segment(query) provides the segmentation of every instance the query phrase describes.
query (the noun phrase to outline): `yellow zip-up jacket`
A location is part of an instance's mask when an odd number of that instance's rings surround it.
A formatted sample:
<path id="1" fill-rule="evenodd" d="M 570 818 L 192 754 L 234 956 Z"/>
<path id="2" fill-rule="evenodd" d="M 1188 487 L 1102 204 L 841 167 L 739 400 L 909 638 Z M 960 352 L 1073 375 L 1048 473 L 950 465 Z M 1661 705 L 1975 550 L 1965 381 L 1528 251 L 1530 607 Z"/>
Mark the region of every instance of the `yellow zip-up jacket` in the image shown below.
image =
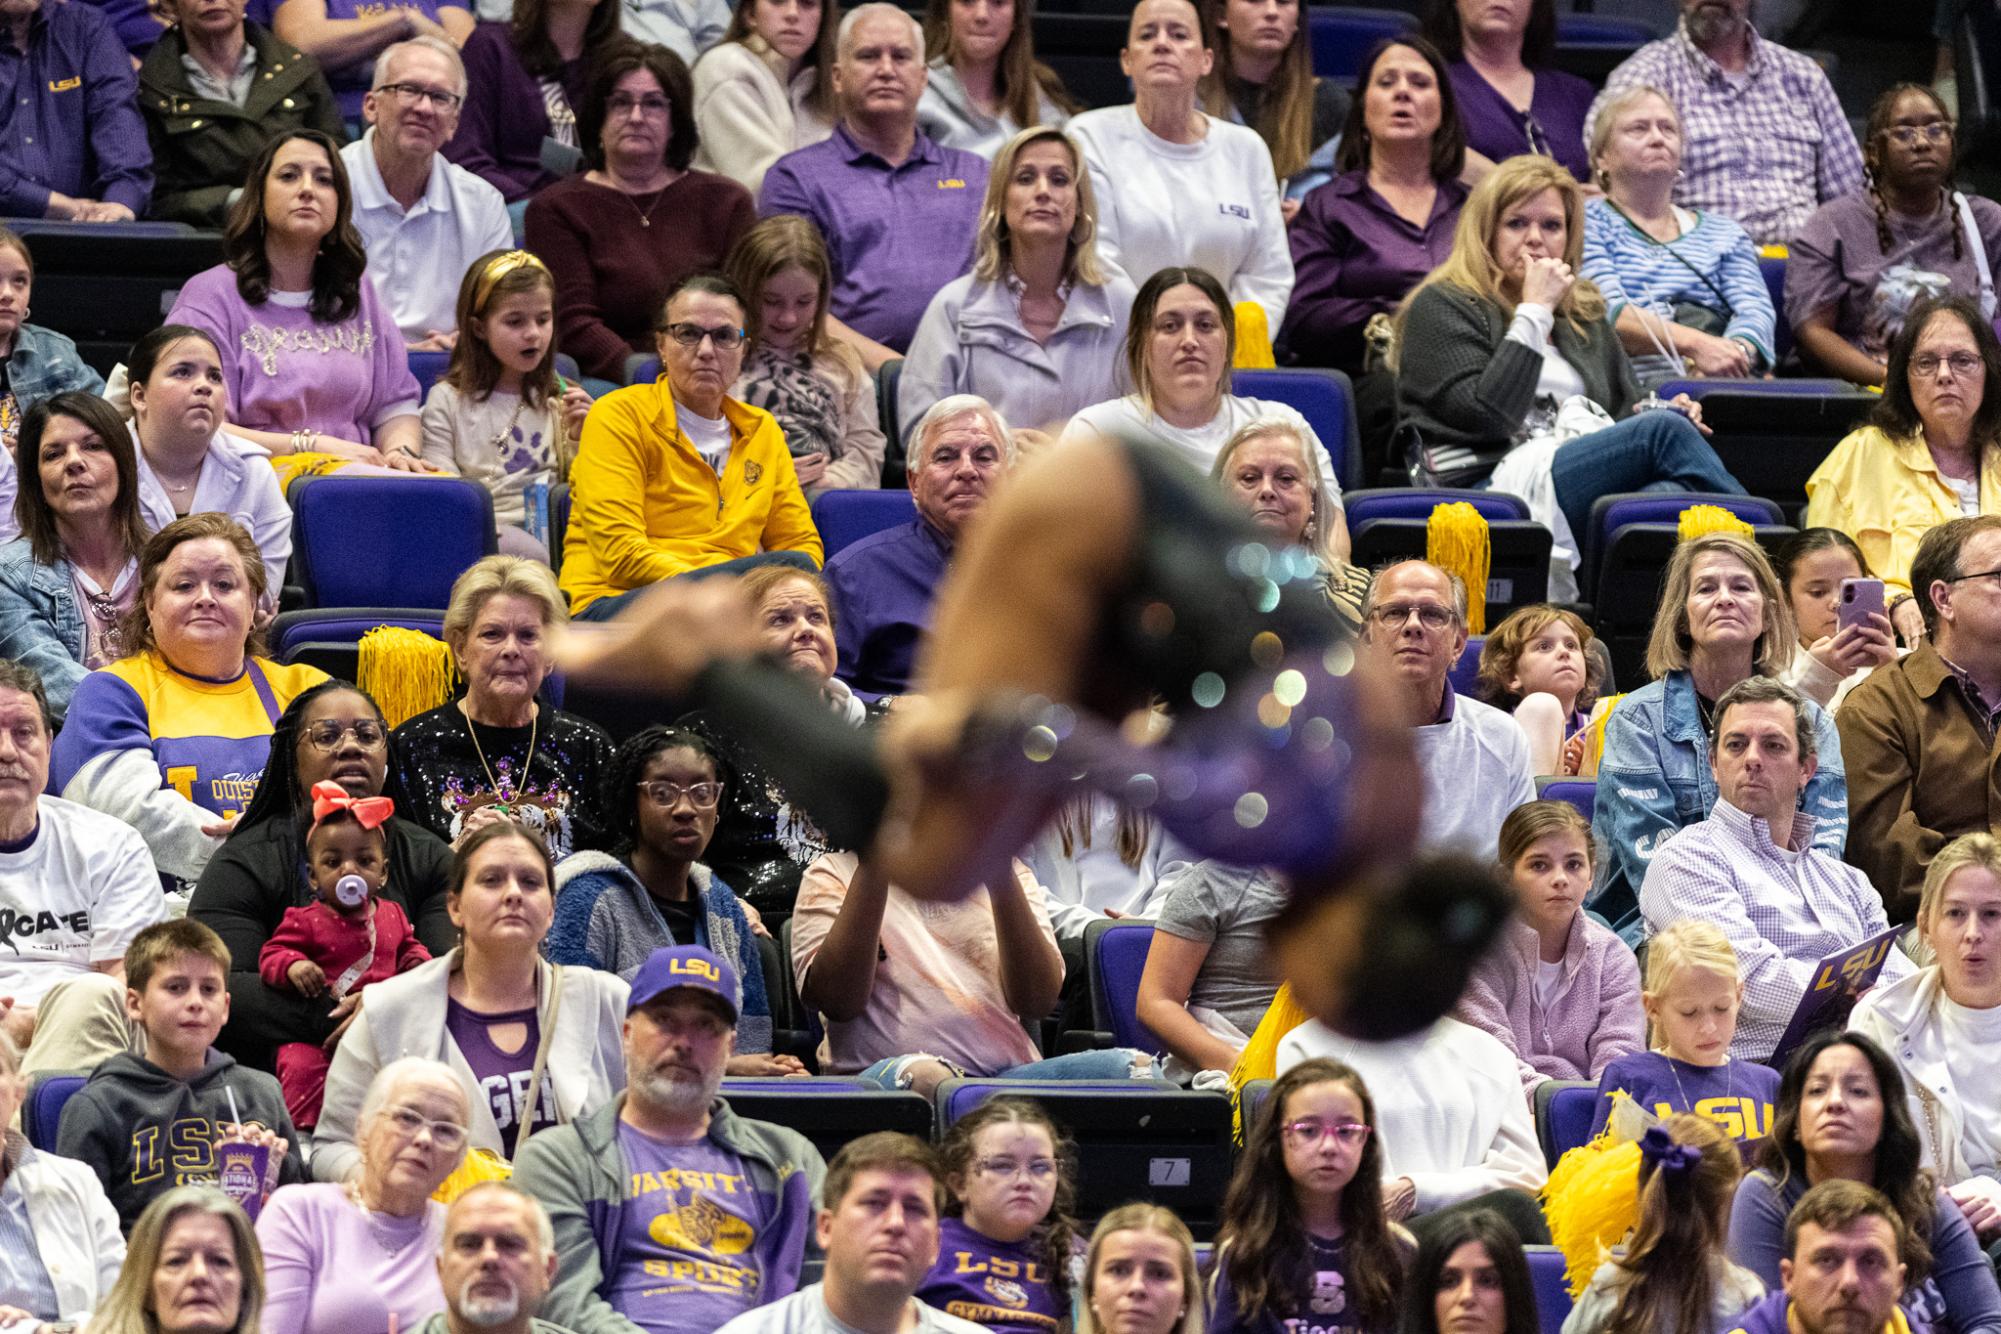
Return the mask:
<path id="1" fill-rule="evenodd" d="M 655 383 L 621 389 L 600 400 L 588 415 L 570 474 L 572 503 L 560 582 L 576 615 L 595 601 L 692 570 L 765 551 L 800 550 L 820 562 L 824 551 L 780 426 L 769 413 L 726 397 L 722 409 L 733 435 L 730 455 L 720 477 L 681 432 L 665 376 Z"/>

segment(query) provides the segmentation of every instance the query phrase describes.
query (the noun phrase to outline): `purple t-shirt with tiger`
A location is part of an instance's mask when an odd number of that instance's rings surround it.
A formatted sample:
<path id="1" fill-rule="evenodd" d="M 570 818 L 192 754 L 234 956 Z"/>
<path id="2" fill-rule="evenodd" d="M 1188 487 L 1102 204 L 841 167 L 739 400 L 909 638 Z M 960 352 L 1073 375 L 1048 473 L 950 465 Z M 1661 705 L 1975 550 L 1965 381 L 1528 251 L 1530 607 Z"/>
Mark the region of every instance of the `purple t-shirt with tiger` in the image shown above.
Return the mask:
<path id="1" fill-rule="evenodd" d="M 741 1158 L 706 1137 L 691 1144 L 658 1140 L 621 1121 L 616 1132 L 630 1178 L 620 1233 L 624 1243 L 603 1295 L 612 1308 L 650 1334 L 716 1329 L 762 1302 L 763 1275 L 756 1247 L 774 1221 L 776 1199 L 757 1190 Z"/>
<path id="2" fill-rule="evenodd" d="M 526 1101 L 540 1035 L 538 1016 L 533 1006 L 517 1011 L 488 1014 L 471 1010 L 448 997 L 446 1024 L 448 1031 L 474 1075 L 510 1154 L 520 1113 Z M 546 1068 L 537 1100 L 531 1134 L 557 1124 L 556 1101 Z M 525 1026 L 526 1039 L 511 1053 L 493 1044 L 492 1029 L 517 1024 Z"/>
<path id="3" fill-rule="evenodd" d="M 1013 1244 L 994 1241 L 977 1232 L 957 1216 L 941 1219 L 938 1260 L 916 1294 L 929 1306 L 1003 1334 L 1053 1334 L 1069 1312 L 1057 1293 L 1056 1279 L 1035 1239 Z"/>

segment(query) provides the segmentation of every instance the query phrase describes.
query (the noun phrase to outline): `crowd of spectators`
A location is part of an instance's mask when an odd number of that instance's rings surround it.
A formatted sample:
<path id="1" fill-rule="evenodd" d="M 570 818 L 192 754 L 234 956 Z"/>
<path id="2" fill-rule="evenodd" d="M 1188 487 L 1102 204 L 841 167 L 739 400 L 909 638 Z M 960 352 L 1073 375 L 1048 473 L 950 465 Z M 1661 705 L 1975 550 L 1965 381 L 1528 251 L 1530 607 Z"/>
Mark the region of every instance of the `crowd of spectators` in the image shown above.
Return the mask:
<path id="1" fill-rule="evenodd" d="M 1119 57 L 1131 102 L 1085 109 L 1037 52 L 1029 0 L 932 0 L 923 15 L 877 0 L 479 0 L 170 0 L 142 12 L 95 0 L 7 0 L 0 24 L 0 216 L 106 228 L 154 220 L 218 233 L 222 262 L 190 276 L 115 368 L 88 366 L 58 309 L 29 324 L 36 236 L 0 228 L 0 1024 L 0 1127 L 52 1073 L 87 1075 L 34 1144 L 10 1128 L 0 1149 L 0 1330 L 372 1334 L 902 1334 L 1529 1334 L 1537 1320 L 1523 1249 L 1563 1232 L 1535 1119 L 1550 1080 L 1595 1085 L 1593 1133 L 1636 1140 L 1628 1230 L 1582 1274 L 1567 1333 L 2001 1334 L 2001 1107 L 1984 1071 L 2001 1029 L 2001 358 L 1994 279 L 2001 207 L 1962 189 L 1951 100 L 1897 83 L 1851 121 L 1815 59 L 1759 33 L 1746 0 L 1679 0 L 1676 26 L 1593 84 L 1558 67 L 1554 0 L 1427 0 L 1420 27 L 1375 43 L 1350 87 L 1316 76 L 1302 0 L 1136 0 Z M 1449 1015 L 1374 1043 L 1301 1013 L 1269 940 L 1294 906 L 1282 873 L 1193 856 L 1134 801 L 1079 795 L 949 902 L 894 881 L 879 847 L 843 846 L 775 773 L 768 741 L 703 710 L 635 720 L 561 707 L 555 647 L 568 622 L 613 619 L 663 580 L 734 579 L 764 655 L 833 735 L 924 718 L 937 610 L 996 499 L 1100 435 L 1149 436 L 1263 560 L 1297 578 L 1382 685 L 1378 725 L 1410 734 L 1416 851 L 1504 881 L 1514 912 Z M 439 651 L 463 687 L 392 719 L 366 690 L 269 651 L 294 561 L 291 485 L 334 473 L 466 477 L 493 495 L 496 549 L 456 577 Z M 1059 1118 L 1031 1098 L 992 1098 L 930 1144 L 885 1131 L 824 1155 L 801 1131 L 735 1112 L 723 1079 L 812 1077 L 930 1096 L 960 1077 L 1221 1090 L 1258 1078 L 1210 1257 L 1142 1180 L 1101 1220 L 1079 1215 L 1084 1165 Z M 1881 389 L 1881 402 L 1806 480 L 1803 530 L 1772 553 L 1748 531 L 1692 532 L 1665 562 L 1641 679 L 1615 683 L 1577 598 L 1595 501 L 1631 491 L 1741 495 L 1696 397 L 1656 386 L 1804 371 Z M 1515 494 L 1551 538 L 1550 597 L 1493 627 L 1464 686 L 1485 599 L 1447 555 L 1360 568 L 1342 490 L 1385 477 Z M 1130 1015 L 1146 1043 L 1060 1050 L 1049 1040 L 1084 999 L 1092 926 L 1124 917 L 1153 926 Z M 1344 371 L 1360 436 L 1326 440 L 1295 407 L 1238 391 L 1233 371 L 1276 364 Z M 818 506 L 906 484 L 908 515 L 829 552 Z M 1798 1041 L 1827 962 L 1870 948 L 1853 1016 Z M 1588 813 L 1537 793 L 1553 777 L 1596 786 Z M 1134 739 L 1172 733 L 1160 703 L 1128 720 Z M 1882 610 L 1852 617 L 1843 590 L 1876 581 Z M 1759 268 L 1788 251 L 1780 301 Z"/>

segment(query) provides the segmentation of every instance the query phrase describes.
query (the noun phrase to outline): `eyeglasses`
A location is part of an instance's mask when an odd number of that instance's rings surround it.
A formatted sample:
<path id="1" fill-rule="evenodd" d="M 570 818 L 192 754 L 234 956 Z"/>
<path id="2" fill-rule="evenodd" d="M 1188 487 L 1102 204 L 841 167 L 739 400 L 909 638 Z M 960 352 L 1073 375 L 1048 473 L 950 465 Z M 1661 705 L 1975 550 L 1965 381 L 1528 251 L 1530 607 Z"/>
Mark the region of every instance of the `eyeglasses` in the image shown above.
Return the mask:
<path id="1" fill-rule="evenodd" d="M 345 724 L 334 720 L 323 720 L 310 725 L 304 732 L 305 739 L 321 752 L 330 753 L 336 750 L 345 736 L 352 735 L 357 745 L 366 751 L 380 749 L 386 742 L 386 730 L 381 722 L 371 719 L 364 719 Z"/>
<path id="2" fill-rule="evenodd" d="M 698 348 L 704 338 L 710 339 L 719 351 L 732 351 L 743 343 L 746 335 L 742 328 L 725 326 L 709 327 L 683 322 L 669 325 L 662 331 L 683 347 Z"/>
<path id="3" fill-rule="evenodd" d="M 720 784 L 715 782 L 701 782 L 685 787 L 670 781 L 658 780 L 640 784 L 640 788 L 651 803 L 659 807 L 671 809 L 685 796 L 698 810 L 713 809 L 718 803 L 722 789 Z"/>
<path id="4" fill-rule="evenodd" d="M 1943 357 L 1930 353 L 1920 354 L 1911 358 L 1909 365 L 1912 372 L 1918 376 L 1934 377 L 1942 365 L 1949 367 L 1955 376 L 1970 376 L 1980 369 L 1982 364 L 1980 357 L 1975 353 L 1960 351 Z"/>
<path id="5" fill-rule="evenodd" d="M 648 118 L 669 116 L 671 112 L 671 103 L 666 97 L 658 95 L 633 96 L 628 94 L 609 97 L 606 102 L 607 111 L 613 117 L 631 114 L 636 111 Z"/>
<path id="6" fill-rule="evenodd" d="M 2001 578 L 2001 567 L 1982 571 L 1958 575 L 1941 581 L 1950 584 L 1980 579 Z"/>
<path id="7" fill-rule="evenodd" d="M 397 101 L 405 105 L 414 105 L 420 101 L 428 101 L 440 111 L 450 111 L 460 105 L 462 99 L 453 93 L 409 83 L 385 84 L 374 91 L 392 95 Z"/>
<path id="8" fill-rule="evenodd" d="M 1901 125 L 1890 127 L 1887 131 L 1888 136 L 1901 147 L 1912 147 L 1922 138 L 1935 143 L 1946 141 L 1952 137 L 1954 131 L 1951 122 L 1943 120 L 1935 120 L 1919 125 Z"/>
<path id="9" fill-rule="evenodd" d="M 384 1111 L 383 1115 L 387 1117 L 398 1132 L 408 1139 L 413 1139 L 427 1129 L 435 1146 L 448 1152 L 455 1151 L 466 1142 L 468 1135 L 466 1128 L 451 1122 L 429 1120 L 411 1108 L 395 1107 Z"/>
<path id="10" fill-rule="evenodd" d="M 1316 1145 L 1331 1137 L 1347 1148 L 1357 1148 L 1365 1142 L 1371 1133 L 1371 1127 L 1361 1123 L 1332 1123 L 1311 1119 L 1304 1119 L 1283 1124 L 1281 1130 L 1286 1140 L 1296 1146 Z"/>
<path id="11" fill-rule="evenodd" d="M 1441 630 L 1454 623 L 1455 614 L 1452 608 L 1434 603 L 1417 604 L 1393 603 L 1372 608 L 1369 614 L 1372 621 L 1382 629 L 1399 629 L 1406 624 L 1411 615 L 1415 614 L 1426 630 Z"/>
<path id="12" fill-rule="evenodd" d="M 974 1165 L 977 1173 L 1000 1179 L 1013 1180 L 1024 1174 L 1036 1182 L 1043 1182 L 1052 1178 L 1059 1168 L 1056 1161 L 1049 1158 L 1034 1158 L 1024 1162 L 1008 1157 L 981 1158 Z"/>

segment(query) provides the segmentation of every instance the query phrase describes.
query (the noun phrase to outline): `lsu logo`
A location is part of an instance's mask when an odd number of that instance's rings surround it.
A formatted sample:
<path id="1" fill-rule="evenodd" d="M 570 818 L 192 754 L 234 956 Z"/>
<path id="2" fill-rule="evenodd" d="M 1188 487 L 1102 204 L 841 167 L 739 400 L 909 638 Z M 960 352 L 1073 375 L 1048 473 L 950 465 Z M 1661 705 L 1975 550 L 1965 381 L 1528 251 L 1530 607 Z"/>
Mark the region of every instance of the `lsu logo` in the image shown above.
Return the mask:
<path id="1" fill-rule="evenodd" d="M 48 90 L 53 93 L 57 93 L 76 90 L 82 86 L 82 81 L 79 75 L 65 79 L 48 81 Z"/>
<path id="2" fill-rule="evenodd" d="M 681 976 L 696 976 L 715 983 L 720 983 L 720 972 L 716 966 L 706 961 L 698 959 L 675 959 L 670 962 L 670 975 Z"/>
<path id="3" fill-rule="evenodd" d="M 743 1254 L 756 1239 L 751 1224 L 706 1199 L 690 1198 L 687 1202 L 661 1212 L 649 1226 L 649 1236 L 664 1247 L 720 1255 Z"/>
<path id="4" fill-rule="evenodd" d="M 1027 1306 L 1030 1295 L 1022 1284 L 1016 1281 L 997 1277 L 989 1277 L 985 1282 L 984 1287 L 988 1296 L 1005 1306 L 1018 1310 Z"/>
<path id="5" fill-rule="evenodd" d="M 762 465 L 754 461 L 747 461 L 745 465 L 745 480 L 747 485 L 754 486 L 760 482 L 763 472 Z"/>
<path id="6" fill-rule="evenodd" d="M 1252 215 L 1249 207 L 1241 204 L 1226 204 L 1219 204 L 1219 210 L 1222 214 L 1249 221 Z"/>
<path id="7" fill-rule="evenodd" d="M 963 190 L 967 188 L 966 180 L 959 178 L 945 178 L 936 181 L 936 188 L 943 190 Z"/>

